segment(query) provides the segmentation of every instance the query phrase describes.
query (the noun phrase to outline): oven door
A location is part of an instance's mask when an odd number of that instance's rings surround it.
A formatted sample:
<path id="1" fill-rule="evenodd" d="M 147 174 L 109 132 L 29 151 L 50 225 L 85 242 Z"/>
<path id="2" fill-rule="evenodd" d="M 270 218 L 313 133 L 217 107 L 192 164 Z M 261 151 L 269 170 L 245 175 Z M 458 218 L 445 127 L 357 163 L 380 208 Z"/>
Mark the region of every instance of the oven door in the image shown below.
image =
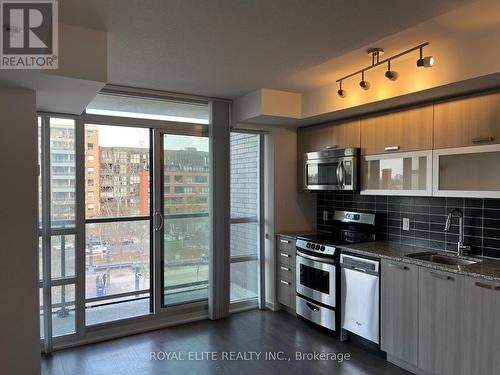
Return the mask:
<path id="1" fill-rule="evenodd" d="M 307 160 L 304 163 L 304 189 L 309 190 L 355 190 L 357 187 L 357 157 L 349 157 L 331 158 Z"/>
<path id="2" fill-rule="evenodd" d="M 335 283 L 336 277 L 336 267 L 334 261 L 313 256 L 297 251 L 296 262 L 296 289 L 297 293 L 318 302 L 331 307 L 336 307 L 336 287 Z"/>

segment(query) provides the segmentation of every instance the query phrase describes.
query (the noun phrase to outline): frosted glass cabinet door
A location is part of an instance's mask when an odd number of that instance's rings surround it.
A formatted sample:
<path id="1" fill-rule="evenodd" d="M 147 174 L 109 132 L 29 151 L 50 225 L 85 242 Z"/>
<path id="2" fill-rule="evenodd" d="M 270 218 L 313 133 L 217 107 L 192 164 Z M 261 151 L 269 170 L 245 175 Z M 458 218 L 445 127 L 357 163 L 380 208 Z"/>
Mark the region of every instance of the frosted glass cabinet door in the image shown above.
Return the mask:
<path id="1" fill-rule="evenodd" d="M 362 161 L 361 178 L 362 182 L 361 187 L 361 194 L 372 195 L 382 194 L 431 196 L 432 190 L 432 151 L 401 153 L 365 156 Z"/>
<path id="2" fill-rule="evenodd" d="M 489 198 L 500 198 L 500 145 L 486 145 L 484 146 L 477 146 L 438 150 L 434 150 L 434 195 L 440 196 L 478 197 Z"/>

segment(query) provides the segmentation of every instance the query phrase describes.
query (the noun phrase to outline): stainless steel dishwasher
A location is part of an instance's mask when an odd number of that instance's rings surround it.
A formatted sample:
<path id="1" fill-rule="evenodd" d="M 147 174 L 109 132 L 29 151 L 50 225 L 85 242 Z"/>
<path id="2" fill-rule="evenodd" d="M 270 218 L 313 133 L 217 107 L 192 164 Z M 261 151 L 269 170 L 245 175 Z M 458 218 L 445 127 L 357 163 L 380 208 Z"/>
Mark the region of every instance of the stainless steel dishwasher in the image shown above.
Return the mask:
<path id="1" fill-rule="evenodd" d="M 341 327 L 346 330 L 373 342 L 379 345 L 379 273 L 380 265 L 379 261 L 351 255 L 340 254 L 341 278 Z"/>

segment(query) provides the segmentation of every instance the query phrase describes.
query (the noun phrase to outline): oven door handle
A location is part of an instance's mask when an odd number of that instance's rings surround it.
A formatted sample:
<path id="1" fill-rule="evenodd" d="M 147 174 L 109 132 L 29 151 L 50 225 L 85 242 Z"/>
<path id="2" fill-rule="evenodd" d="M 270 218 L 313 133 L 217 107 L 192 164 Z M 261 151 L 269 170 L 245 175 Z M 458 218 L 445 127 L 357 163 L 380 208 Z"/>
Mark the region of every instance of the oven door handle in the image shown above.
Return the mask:
<path id="1" fill-rule="evenodd" d="M 327 258 L 318 257 L 303 253 L 299 251 L 297 251 L 296 254 L 298 256 L 307 259 L 320 262 L 332 264 L 335 264 L 335 261 Z"/>
<path id="2" fill-rule="evenodd" d="M 310 308 L 309 309 L 313 311 L 313 312 L 317 312 L 319 311 L 319 307 L 312 304 L 313 303 L 307 302 L 306 301 L 306 306 Z"/>

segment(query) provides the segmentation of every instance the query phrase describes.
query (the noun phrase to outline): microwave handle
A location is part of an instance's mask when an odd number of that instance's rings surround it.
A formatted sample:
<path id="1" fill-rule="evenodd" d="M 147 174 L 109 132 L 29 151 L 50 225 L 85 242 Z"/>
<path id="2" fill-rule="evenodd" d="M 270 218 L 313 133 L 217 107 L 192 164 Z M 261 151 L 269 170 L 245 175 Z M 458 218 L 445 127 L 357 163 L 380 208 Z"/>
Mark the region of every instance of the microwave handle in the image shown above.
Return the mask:
<path id="1" fill-rule="evenodd" d="M 345 172 L 344 161 L 342 160 L 340 161 L 341 177 L 341 188 L 343 189 L 345 186 Z"/>
<path id="2" fill-rule="evenodd" d="M 343 162 L 344 161 L 340 160 L 337 167 L 336 172 L 337 181 L 339 186 L 339 188 L 343 188 L 344 183 L 344 179 L 345 171 L 343 167 Z"/>

